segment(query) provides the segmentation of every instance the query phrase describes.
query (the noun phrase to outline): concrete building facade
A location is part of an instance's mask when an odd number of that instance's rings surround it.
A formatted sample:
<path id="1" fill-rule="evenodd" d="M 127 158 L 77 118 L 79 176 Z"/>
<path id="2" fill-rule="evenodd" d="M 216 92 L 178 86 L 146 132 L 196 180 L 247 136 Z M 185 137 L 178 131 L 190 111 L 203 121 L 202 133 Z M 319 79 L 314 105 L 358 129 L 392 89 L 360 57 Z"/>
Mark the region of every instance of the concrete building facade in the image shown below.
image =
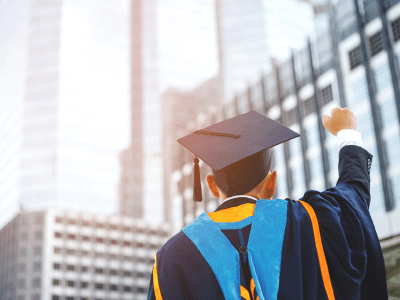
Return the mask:
<path id="1" fill-rule="evenodd" d="M 45 211 L 35 212 L 21 212 L 0 231 L 0 300 L 64 300 L 147 299 L 148 287 L 156 251 L 164 244 L 169 233 L 169 228 L 165 226 L 155 226 L 147 222 L 117 215 L 111 216 L 56 209 L 50 209 Z"/>

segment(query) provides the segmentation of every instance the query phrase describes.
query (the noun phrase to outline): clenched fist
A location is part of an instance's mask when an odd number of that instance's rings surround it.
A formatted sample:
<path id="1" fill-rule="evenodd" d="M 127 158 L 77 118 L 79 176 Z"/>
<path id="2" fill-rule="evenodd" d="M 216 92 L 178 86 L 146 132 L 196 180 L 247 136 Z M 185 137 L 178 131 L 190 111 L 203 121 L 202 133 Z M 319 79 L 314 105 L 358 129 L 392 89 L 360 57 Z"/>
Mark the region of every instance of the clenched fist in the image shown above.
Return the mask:
<path id="1" fill-rule="evenodd" d="M 357 130 L 357 119 L 353 113 L 347 108 L 341 108 L 337 107 L 331 110 L 331 117 L 324 115 L 322 117 L 323 126 L 331 133 L 336 136 L 339 131 L 343 129 L 350 129 Z"/>

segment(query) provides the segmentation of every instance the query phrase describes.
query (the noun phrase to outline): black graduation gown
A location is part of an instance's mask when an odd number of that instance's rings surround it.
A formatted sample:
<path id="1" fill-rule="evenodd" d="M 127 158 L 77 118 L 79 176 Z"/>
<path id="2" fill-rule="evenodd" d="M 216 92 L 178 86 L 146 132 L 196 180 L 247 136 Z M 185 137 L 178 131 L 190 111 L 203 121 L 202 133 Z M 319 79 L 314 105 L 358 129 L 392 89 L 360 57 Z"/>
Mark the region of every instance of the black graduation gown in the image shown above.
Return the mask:
<path id="1" fill-rule="evenodd" d="M 372 155 L 359 146 L 344 146 L 339 153 L 339 178 L 336 186 L 323 192 L 307 191 L 299 201 L 289 199 L 263 200 L 256 201 L 243 197 L 230 200 L 221 204 L 215 213 L 202 215 L 169 240 L 157 253 L 149 290 L 148 299 L 183 299 L 350 299 L 388 299 L 384 261 L 379 241 L 368 209 L 370 201 L 370 180 L 369 171 L 372 159 Z M 317 222 L 317 228 L 311 219 L 314 211 Z M 234 218 L 229 219 L 233 212 L 237 213 Z"/>

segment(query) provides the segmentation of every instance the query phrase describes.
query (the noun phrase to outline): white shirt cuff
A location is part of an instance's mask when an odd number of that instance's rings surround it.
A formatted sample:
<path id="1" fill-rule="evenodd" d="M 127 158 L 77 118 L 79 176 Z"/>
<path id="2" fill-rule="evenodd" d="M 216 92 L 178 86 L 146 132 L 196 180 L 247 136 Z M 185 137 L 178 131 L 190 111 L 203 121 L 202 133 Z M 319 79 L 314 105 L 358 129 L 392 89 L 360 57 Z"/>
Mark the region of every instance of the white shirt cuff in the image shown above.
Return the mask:
<path id="1" fill-rule="evenodd" d="M 337 133 L 339 152 L 342 147 L 343 147 L 347 145 L 355 145 L 361 147 L 363 147 L 363 141 L 362 143 L 361 133 L 355 130 L 349 129 L 343 129 Z"/>

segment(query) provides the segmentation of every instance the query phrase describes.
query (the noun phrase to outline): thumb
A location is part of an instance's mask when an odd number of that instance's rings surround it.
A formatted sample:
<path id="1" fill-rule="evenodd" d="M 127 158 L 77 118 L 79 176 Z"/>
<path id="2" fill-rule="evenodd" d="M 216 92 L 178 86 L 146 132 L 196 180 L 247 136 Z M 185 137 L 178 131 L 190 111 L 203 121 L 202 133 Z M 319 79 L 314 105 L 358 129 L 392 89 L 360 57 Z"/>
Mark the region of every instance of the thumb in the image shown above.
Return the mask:
<path id="1" fill-rule="evenodd" d="M 329 116 L 325 115 L 322 116 L 322 121 L 324 126 L 328 123 L 330 122 L 331 118 Z"/>

